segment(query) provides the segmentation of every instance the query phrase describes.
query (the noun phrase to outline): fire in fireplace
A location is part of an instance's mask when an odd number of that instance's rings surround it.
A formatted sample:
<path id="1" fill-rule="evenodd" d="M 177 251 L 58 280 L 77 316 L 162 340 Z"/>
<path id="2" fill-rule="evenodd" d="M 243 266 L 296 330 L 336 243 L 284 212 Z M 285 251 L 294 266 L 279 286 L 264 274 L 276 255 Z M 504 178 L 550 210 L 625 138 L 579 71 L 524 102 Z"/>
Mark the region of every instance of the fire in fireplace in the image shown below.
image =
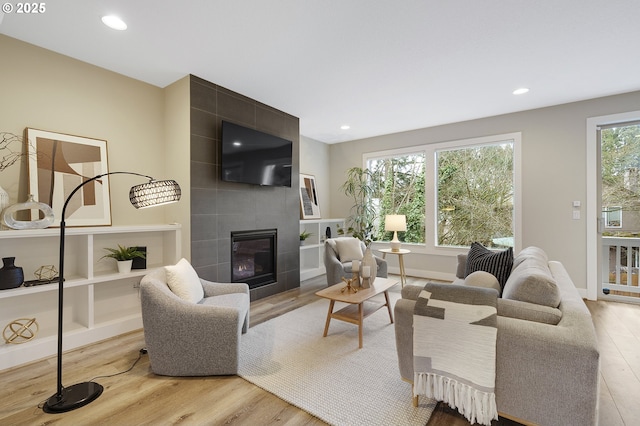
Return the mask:
<path id="1" fill-rule="evenodd" d="M 269 229 L 267 230 L 235 231 L 231 233 L 231 276 L 232 282 L 243 282 L 248 284 L 251 289 L 275 282 L 277 276 L 276 267 L 277 263 L 276 259 L 277 253 L 277 229 Z"/>

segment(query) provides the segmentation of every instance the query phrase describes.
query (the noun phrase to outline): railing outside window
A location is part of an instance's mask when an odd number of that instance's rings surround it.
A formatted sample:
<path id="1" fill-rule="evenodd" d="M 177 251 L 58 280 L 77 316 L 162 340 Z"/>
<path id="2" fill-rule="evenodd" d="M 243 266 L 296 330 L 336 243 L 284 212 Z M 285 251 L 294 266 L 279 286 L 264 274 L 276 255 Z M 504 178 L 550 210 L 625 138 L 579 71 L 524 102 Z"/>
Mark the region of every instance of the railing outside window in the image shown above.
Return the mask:
<path id="1" fill-rule="evenodd" d="M 640 261 L 640 238 L 602 237 L 602 248 L 603 252 L 602 261 L 602 289 L 608 289 L 614 294 L 628 296 L 640 296 L 640 288 L 638 285 L 638 276 Z"/>

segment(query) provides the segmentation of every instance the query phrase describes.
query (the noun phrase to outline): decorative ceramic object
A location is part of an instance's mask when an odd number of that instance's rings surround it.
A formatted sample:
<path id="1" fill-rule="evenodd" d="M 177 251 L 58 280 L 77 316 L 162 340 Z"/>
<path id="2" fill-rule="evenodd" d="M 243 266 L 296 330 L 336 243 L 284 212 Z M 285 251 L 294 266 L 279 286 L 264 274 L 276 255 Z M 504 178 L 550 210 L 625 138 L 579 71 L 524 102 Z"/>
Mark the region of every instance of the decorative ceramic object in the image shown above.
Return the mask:
<path id="1" fill-rule="evenodd" d="M 364 254 L 361 264 L 361 268 L 363 268 L 363 272 L 365 267 L 369 267 L 369 279 L 365 281 L 364 272 L 363 277 L 362 287 L 367 288 L 374 282 L 377 272 L 377 265 L 375 257 L 374 257 L 370 247 L 367 247 Z"/>
<path id="2" fill-rule="evenodd" d="M 24 343 L 33 339 L 37 334 L 39 330 L 39 326 L 35 318 L 21 318 L 13 321 L 6 326 L 3 331 L 3 338 L 7 344 L 17 344 Z M 31 328 L 35 326 L 35 330 Z"/>
<path id="3" fill-rule="evenodd" d="M 4 265 L 0 270 L 0 290 L 16 288 L 22 285 L 24 281 L 24 277 L 23 268 L 14 266 L 15 257 L 6 257 L 2 259 Z"/>
<path id="4" fill-rule="evenodd" d="M 46 228 L 52 224 L 54 220 L 54 215 L 53 211 L 49 205 L 35 201 L 31 193 L 27 202 L 15 204 L 6 208 L 2 212 L 2 223 L 8 227 L 15 229 L 42 229 Z M 27 210 L 31 210 L 36 209 L 42 211 L 44 217 L 41 219 L 26 221 L 17 220 L 13 215 L 19 211 Z"/>
<path id="5" fill-rule="evenodd" d="M 0 186 L 0 211 L 9 206 L 9 196 L 7 192 Z"/>
<path id="6" fill-rule="evenodd" d="M 132 266 L 133 260 L 125 260 L 123 261 L 117 261 L 118 272 L 121 273 L 127 273 L 131 272 L 131 268 Z"/>

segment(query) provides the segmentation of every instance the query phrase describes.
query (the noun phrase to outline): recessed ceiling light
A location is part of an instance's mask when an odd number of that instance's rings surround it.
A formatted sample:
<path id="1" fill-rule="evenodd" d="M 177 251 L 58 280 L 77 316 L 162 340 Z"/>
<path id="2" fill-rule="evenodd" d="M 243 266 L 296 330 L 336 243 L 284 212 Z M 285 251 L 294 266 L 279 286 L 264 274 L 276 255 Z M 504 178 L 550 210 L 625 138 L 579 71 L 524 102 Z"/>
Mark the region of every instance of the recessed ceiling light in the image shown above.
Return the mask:
<path id="1" fill-rule="evenodd" d="M 346 125 L 342 125 L 340 128 L 343 130 L 349 130 L 350 128 L 350 126 L 345 124 Z"/>
<path id="2" fill-rule="evenodd" d="M 123 20 L 118 17 L 114 15 L 107 15 L 102 17 L 102 22 L 109 27 L 113 29 L 122 31 L 127 29 L 127 25 L 126 24 Z"/>
<path id="3" fill-rule="evenodd" d="M 529 90 L 528 88 L 519 88 L 515 90 L 514 89 L 513 94 L 516 95 L 524 94 L 530 91 Z"/>

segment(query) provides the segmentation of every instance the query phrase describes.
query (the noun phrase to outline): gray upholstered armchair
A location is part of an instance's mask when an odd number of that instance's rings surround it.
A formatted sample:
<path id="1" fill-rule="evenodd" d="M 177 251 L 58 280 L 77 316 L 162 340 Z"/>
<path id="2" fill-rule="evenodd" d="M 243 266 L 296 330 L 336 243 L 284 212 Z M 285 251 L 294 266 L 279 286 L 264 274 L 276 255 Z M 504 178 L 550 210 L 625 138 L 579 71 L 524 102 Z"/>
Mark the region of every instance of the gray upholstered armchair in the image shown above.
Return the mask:
<path id="1" fill-rule="evenodd" d="M 249 312 L 250 302 L 248 285 L 241 283 L 222 284 L 199 279 L 204 295 L 198 303 L 178 297 L 168 285 L 165 269 L 159 269 L 143 277 L 141 284 L 141 302 L 144 333 L 152 371 L 158 375 L 183 376 L 232 375 L 237 373 L 240 339 L 241 333 L 246 332 L 249 325 Z"/>
<path id="2" fill-rule="evenodd" d="M 365 243 L 353 237 L 340 237 L 338 238 L 330 238 L 325 241 L 324 254 L 324 263 L 326 271 L 327 283 L 330 286 L 341 282 L 341 277 L 350 278 L 352 273 L 352 259 L 356 258 L 360 259 L 366 248 Z M 339 246 L 345 246 L 338 242 L 348 240 L 353 240 L 357 241 L 356 247 L 359 247 L 359 257 L 349 249 L 349 253 L 343 253 L 341 255 Z M 377 267 L 377 272 L 376 276 L 387 278 L 387 264 L 385 260 L 375 255 Z M 349 245 L 353 249 L 352 244 Z"/>

